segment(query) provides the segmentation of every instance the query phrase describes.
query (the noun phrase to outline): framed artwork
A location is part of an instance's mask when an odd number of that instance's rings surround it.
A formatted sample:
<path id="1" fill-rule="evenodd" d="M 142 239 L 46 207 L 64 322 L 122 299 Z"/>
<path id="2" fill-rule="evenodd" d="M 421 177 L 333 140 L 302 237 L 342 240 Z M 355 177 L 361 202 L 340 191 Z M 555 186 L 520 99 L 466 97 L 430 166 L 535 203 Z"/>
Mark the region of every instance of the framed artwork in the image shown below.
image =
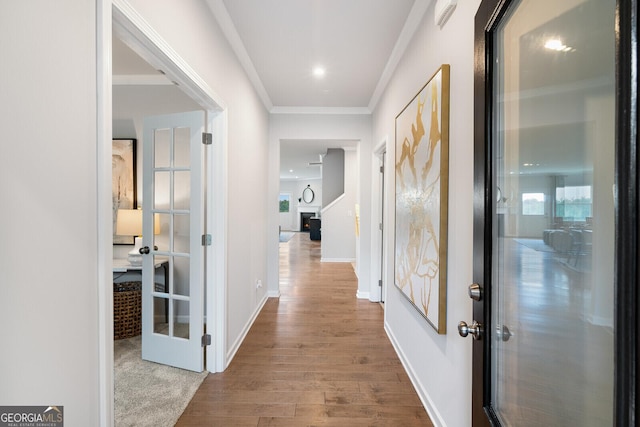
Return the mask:
<path id="1" fill-rule="evenodd" d="M 288 213 L 290 210 L 290 194 L 288 193 L 280 193 L 279 198 L 279 212 L 282 213 Z"/>
<path id="2" fill-rule="evenodd" d="M 120 236 L 116 234 L 116 224 L 118 209 L 133 209 L 137 208 L 136 185 L 136 139 L 113 139 L 112 144 L 112 172 L 113 230 L 113 244 L 123 244 L 134 245 L 134 236 Z"/>
<path id="3" fill-rule="evenodd" d="M 449 123 L 450 66 L 444 63 L 396 118 L 395 175 L 395 264 L 394 281 L 396 286 L 436 331 L 441 334 L 446 334 L 446 278 L 448 194 Z"/>

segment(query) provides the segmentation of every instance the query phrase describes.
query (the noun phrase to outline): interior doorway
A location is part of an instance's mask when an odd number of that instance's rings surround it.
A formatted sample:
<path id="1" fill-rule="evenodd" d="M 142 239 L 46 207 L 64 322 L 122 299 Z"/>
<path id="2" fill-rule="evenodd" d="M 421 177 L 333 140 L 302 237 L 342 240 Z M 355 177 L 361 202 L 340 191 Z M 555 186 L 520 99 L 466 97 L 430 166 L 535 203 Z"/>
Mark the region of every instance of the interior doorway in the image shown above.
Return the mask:
<path id="1" fill-rule="evenodd" d="M 183 111 L 193 110 L 193 104 L 205 112 L 205 123 L 217 143 L 207 153 L 203 162 L 210 175 L 206 182 L 206 194 L 215 194 L 218 201 L 215 206 L 211 197 L 205 199 L 204 220 L 210 233 L 215 233 L 218 238 L 206 251 L 205 260 L 209 274 L 204 276 L 206 321 L 206 329 L 211 336 L 211 345 L 206 347 L 206 369 L 210 372 L 221 372 L 226 364 L 225 320 L 226 316 L 223 297 L 226 273 L 226 259 L 224 243 L 226 239 L 225 220 L 225 207 L 219 200 L 226 200 L 225 174 L 227 113 L 221 106 L 225 103 L 213 95 L 210 89 L 191 69 L 144 21 L 139 15 L 124 3 L 110 2 L 99 3 L 98 18 L 98 112 L 99 129 L 98 138 L 100 172 L 99 198 L 101 209 L 107 212 L 99 216 L 103 222 L 111 219 L 111 141 L 114 136 L 113 125 L 128 127 L 128 131 L 135 131 L 135 121 L 119 122 L 120 118 L 114 116 L 112 91 L 126 91 L 137 81 L 140 86 L 149 86 L 145 79 L 156 79 L 156 101 L 166 107 L 167 100 L 174 100 L 176 96 L 189 104 Z M 112 424 L 114 399 L 113 388 L 113 338 L 109 331 L 113 329 L 111 277 L 111 269 L 114 252 L 111 239 L 102 234 L 100 263 L 105 283 L 101 285 L 99 304 L 101 322 L 100 335 L 100 386 L 102 397 L 101 418 L 106 425 Z M 161 70 L 170 83 L 157 84 L 159 75 L 146 74 L 142 77 L 112 75 L 113 45 L 122 41 L 154 70 Z M 141 100 L 129 90 L 130 106 Z M 180 95 L 167 93 L 177 90 L 179 85 Z"/>
<path id="2" fill-rule="evenodd" d="M 214 96 L 206 84 L 168 45 L 161 37 L 145 24 L 144 20 L 134 11 L 114 2 L 111 17 L 112 32 L 105 32 L 106 44 L 113 46 L 115 39 L 127 46 L 131 52 L 127 53 L 128 57 L 137 56 L 148 66 L 147 70 L 153 70 L 153 74 L 128 73 L 125 77 L 113 76 L 110 83 L 117 85 L 117 91 L 128 93 L 130 105 L 134 105 L 145 97 L 137 97 L 132 88 L 138 85 L 138 90 L 146 92 L 147 99 L 158 109 L 162 108 L 166 111 L 151 111 L 147 108 L 138 105 L 138 115 L 161 114 L 169 112 L 194 110 L 194 106 L 205 111 L 206 128 L 219 143 L 213 145 L 204 158 L 204 168 L 212 173 L 205 181 L 205 194 L 216 194 L 217 200 L 223 200 L 227 197 L 224 182 L 226 139 L 226 111 L 222 110 L 223 101 Z M 212 197 L 206 197 L 204 208 L 204 224 L 209 233 L 215 233 L 218 238 L 205 252 L 205 271 L 212 272 L 204 277 L 205 295 L 217 296 L 224 292 L 224 279 L 226 272 L 225 250 L 224 207 L 222 203 L 214 203 Z M 224 340 L 225 316 L 225 309 L 222 298 L 206 298 L 205 306 L 206 320 L 206 329 L 213 339 L 212 345 L 206 347 L 207 371 L 216 372 L 224 369 L 226 344 Z M 108 49 L 113 61 L 114 49 Z M 163 78 L 163 83 L 157 84 Z"/>

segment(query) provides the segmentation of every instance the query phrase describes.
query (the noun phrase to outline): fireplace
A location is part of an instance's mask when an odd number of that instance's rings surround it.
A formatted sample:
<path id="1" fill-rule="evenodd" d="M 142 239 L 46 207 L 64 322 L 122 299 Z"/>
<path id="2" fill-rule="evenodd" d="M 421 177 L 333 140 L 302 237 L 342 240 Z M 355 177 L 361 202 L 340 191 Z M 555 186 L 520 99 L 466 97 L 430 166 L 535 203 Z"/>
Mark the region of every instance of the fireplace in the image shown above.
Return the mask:
<path id="1" fill-rule="evenodd" d="M 300 215 L 300 231 L 305 232 L 309 232 L 310 230 L 310 221 L 309 223 L 310 218 L 314 218 L 316 214 L 312 212 L 301 212 Z"/>
<path id="2" fill-rule="evenodd" d="M 302 205 L 297 207 L 297 216 L 295 219 L 296 224 L 294 225 L 295 229 L 299 229 L 301 231 L 308 232 L 310 231 L 309 218 L 320 217 L 320 206 L 310 205 Z"/>

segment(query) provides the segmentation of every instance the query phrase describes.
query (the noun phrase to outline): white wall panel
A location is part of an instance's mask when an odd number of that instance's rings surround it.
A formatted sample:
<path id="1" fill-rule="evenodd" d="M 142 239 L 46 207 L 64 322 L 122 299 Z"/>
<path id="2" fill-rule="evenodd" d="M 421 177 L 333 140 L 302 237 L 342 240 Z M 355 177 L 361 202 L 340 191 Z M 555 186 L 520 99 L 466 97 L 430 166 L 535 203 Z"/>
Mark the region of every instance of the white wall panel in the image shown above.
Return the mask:
<path id="1" fill-rule="evenodd" d="M 0 402 L 4 405 L 64 405 L 65 425 L 98 425 L 99 414 L 98 303 L 97 207 L 96 127 L 96 3 L 82 0 L 34 0 L 28 2 L 10 1 L 0 2 L 0 51 L 2 55 L 0 101 L 0 126 L 3 135 L 0 144 L 0 197 L 2 201 L 0 228 L 0 338 Z"/>

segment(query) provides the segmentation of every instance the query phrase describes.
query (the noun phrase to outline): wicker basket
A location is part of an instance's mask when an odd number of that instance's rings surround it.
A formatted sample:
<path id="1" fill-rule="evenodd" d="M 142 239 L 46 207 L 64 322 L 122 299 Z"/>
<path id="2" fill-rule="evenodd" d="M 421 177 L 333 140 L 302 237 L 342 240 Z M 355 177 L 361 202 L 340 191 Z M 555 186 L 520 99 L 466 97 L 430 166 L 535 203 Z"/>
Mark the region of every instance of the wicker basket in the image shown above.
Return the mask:
<path id="1" fill-rule="evenodd" d="M 141 282 L 123 282 L 121 283 L 114 283 L 113 295 L 114 305 L 113 309 L 114 313 L 114 340 L 121 339 L 137 336 L 141 334 Z"/>

